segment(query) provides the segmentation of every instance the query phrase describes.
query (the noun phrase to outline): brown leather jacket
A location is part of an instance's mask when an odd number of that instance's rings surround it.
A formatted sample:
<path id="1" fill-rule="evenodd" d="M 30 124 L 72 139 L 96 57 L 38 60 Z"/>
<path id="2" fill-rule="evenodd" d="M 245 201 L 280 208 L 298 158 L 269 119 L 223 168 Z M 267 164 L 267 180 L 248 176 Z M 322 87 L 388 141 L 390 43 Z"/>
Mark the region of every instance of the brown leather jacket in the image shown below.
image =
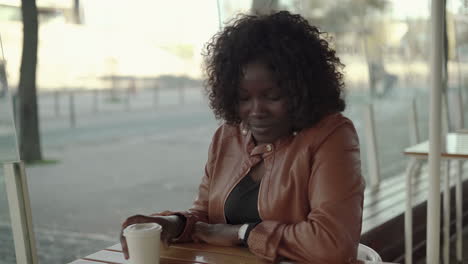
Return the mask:
<path id="1" fill-rule="evenodd" d="M 194 223 L 201 220 L 210 223 L 226 223 L 224 212 L 224 205 L 229 193 L 250 170 L 263 159 L 266 172 L 262 179 L 259 192 L 258 205 L 259 214 L 262 220 L 251 232 L 248 239 L 249 249 L 258 256 L 269 261 L 275 261 L 279 256 L 304 263 L 346 263 L 355 261 L 360 235 L 363 203 L 364 181 L 361 175 L 361 167 L 358 137 L 351 121 L 337 112 L 327 116 L 313 127 L 305 129 L 294 135 L 280 139 L 273 144 L 254 146 L 250 132 L 244 135 L 239 126 L 222 125 L 216 132 L 210 147 L 208 160 L 197 198 L 189 211 L 180 213 L 187 217 L 186 227 L 179 240 L 184 241 L 188 240 Z"/>

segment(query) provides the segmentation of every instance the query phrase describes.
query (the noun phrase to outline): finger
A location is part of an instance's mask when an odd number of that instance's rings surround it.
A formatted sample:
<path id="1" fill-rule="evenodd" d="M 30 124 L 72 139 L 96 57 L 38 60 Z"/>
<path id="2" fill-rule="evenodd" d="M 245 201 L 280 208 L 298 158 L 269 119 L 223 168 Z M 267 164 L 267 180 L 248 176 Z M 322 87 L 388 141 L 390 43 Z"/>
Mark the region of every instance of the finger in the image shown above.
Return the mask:
<path id="1" fill-rule="evenodd" d="M 194 239 L 194 241 L 199 242 L 197 243 L 207 242 L 207 239 L 206 235 L 202 232 L 196 232 L 192 235 L 192 239 Z"/>
<path id="2" fill-rule="evenodd" d="M 202 222 L 198 222 L 195 227 L 195 232 L 199 238 L 205 241 L 207 239 L 205 239 L 210 233 L 210 224 L 209 224 Z"/>
<path id="3" fill-rule="evenodd" d="M 167 249 L 170 245 L 170 240 L 168 235 L 166 234 L 168 233 L 162 233 L 161 236 L 161 241 L 165 249 Z"/>
<path id="4" fill-rule="evenodd" d="M 122 239 L 121 237 L 121 243 L 122 249 L 125 259 L 128 259 L 129 258 L 128 247 L 126 241 L 127 240 L 123 237 Z"/>
<path id="5" fill-rule="evenodd" d="M 140 215 L 136 215 L 129 217 L 123 222 L 122 226 L 123 228 L 127 227 L 127 226 L 137 222 L 139 222 L 139 220 L 144 216 Z"/>
<path id="6" fill-rule="evenodd" d="M 132 217 L 127 218 L 122 224 L 122 227 L 123 229 L 132 224 L 136 221 L 136 219 Z"/>
<path id="7" fill-rule="evenodd" d="M 170 245 L 169 244 L 168 240 L 162 240 L 161 243 L 162 241 L 162 245 L 164 249 L 168 249 Z"/>
<path id="8" fill-rule="evenodd" d="M 168 249 L 170 246 L 170 240 L 169 239 L 165 239 L 161 242 L 163 242 L 163 245 L 165 249 Z"/>
<path id="9" fill-rule="evenodd" d="M 191 237 L 194 242 L 199 243 L 201 242 L 197 235 L 193 234 Z"/>
<path id="10" fill-rule="evenodd" d="M 127 261 L 129 258 L 129 254 L 127 246 L 126 246 L 122 248 L 123 250 L 124 257 Z"/>
<path id="11" fill-rule="evenodd" d="M 153 222 L 153 219 L 149 217 L 142 215 L 135 215 L 128 218 L 126 219 L 122 225 L 122 228 L 125 228 L 130 225 L 140 223 L 146 223 Z"/>
<path id="12" fill-rule="evenodd" d="M 194 226 L 194 232 L 197 233 L 203 233 L 203 232 L 206 228 L 206 227 L 203 222 L 196 222 Z"/>
<path id="13" fill-rule="evenodd" d="M 196 226 L 203 228 L 208 226 L 210 224 L 204 223 L 206 222 L 197 221 L 195 225 Z"/>

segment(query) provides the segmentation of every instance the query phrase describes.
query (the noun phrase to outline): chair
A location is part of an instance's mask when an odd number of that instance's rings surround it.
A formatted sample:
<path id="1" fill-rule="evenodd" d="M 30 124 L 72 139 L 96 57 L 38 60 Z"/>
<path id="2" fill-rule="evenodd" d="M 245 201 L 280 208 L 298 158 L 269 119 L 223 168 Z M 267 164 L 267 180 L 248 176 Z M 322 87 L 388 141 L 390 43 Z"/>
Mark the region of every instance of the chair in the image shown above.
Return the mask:
<path id="1" fill-rule="evenodd" d="M 369 247 L 365 245 L 361 244 L 358 245 L 358 250 L 357 259 L 363 261 L 382 261 L 381 257 L 379 255 L 376 251 Z"/>

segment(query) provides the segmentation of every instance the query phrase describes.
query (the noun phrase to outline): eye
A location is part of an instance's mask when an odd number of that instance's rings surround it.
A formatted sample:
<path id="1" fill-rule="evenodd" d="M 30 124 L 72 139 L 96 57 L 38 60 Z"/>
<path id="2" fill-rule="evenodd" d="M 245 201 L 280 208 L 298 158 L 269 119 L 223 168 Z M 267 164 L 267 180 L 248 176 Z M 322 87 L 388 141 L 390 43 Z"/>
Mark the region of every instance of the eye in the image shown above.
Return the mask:
<path id="1" fill-rule="evenodd" d="M 277 93 L 268 93 L 266 96 L 266 97 L 268 100 L 277 101 L 281 99 L 282 98 L 281 94 Z"/>

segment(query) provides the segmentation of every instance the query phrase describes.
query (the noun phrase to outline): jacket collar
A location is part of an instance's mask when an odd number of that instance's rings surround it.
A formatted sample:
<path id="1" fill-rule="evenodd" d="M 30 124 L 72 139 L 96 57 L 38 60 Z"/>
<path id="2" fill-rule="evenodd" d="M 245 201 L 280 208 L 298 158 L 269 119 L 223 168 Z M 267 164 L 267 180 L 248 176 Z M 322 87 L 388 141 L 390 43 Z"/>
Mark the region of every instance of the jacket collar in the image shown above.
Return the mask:
<path id="1" fill-rule="evenodd" d="M 265 157 L 276 151 L 289 143 L 297 135 L 297 131 L 290 134 L 280 138 L 276 140 L 272 143 L 256 145 L 251 131 L 244 128 L 241 123 L 239 127 L 240 133 L 244 147 L 245 153 L 251 156 L 261 155 Z"/>

